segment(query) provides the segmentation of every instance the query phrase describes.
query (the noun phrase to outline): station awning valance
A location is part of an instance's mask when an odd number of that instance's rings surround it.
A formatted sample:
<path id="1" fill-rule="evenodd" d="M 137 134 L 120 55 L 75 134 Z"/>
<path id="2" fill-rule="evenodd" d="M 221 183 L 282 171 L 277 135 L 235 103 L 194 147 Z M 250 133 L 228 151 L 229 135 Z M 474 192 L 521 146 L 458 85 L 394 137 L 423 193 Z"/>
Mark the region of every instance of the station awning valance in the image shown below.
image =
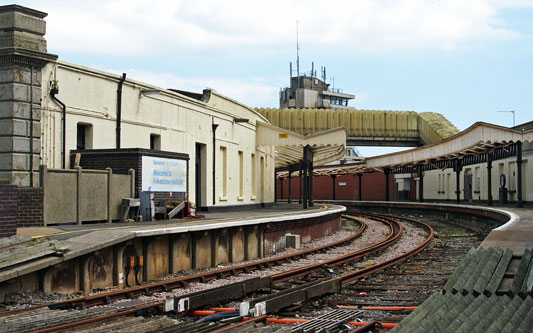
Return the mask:
<path id="1" fill-rule="evenodd" d="M 307 135 L 303 135 L 281 128 L 261 122 L 257 122 L 256 141 L 257 146 L 275 146 L 275 164 L 276 168 L 285 167 L 301 162 L 303 158 L 303 148 L 308 145 L 313 152 L 313 165 L 317 166 L 341 159 L 345 155 L 346 133 L 345 129 L 341 127 L 318 132 Z"/>

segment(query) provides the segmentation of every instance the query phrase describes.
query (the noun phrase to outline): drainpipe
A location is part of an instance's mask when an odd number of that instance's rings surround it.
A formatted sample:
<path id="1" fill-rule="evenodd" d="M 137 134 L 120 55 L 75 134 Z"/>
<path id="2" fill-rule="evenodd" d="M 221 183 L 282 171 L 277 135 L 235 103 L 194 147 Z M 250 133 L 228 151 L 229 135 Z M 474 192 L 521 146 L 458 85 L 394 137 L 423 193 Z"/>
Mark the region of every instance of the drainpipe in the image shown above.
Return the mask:
<path id="1" fill-rule="evenodd" d="M 59 91 L 58 87 L 52 87 L 51 91 L 50 92 L 51 97 L 59 104 L 62 106 L 62 160 L 62 169 L 65 169 L 65 167 L 66 161 L 65 163 L 66 155 L 66 105 L 55 96 L 59 93 Z"/>
<path id="2" fill-rule="evenodd" d="M 213 197 L 213 205 L 215 205 L 216 201 L 216 192 L 215 187 L 216 189 L 216 130 L 219 125 L 214 123 L 214 117 L 212 120 L 212 132 L 213 138 L 212 136 L 213 144 L 213 166 L 212 177 Z"/>
<path id="3" fill-rule="evenodd" d="M 31 69 L 30 78 L 30 187 L 33 187 L 33 72 L 34 68 L 31 64 L 30 71 Z"/>
<path id="4" fill-rule="evenodd" d="M 117 114 L 116 135 L 116 148 L 119 149 L 121 148 L 121 114 L 122 92 L 122 87 L 124 82 L 126 78 L 126 73 L 123 73 L 120 79 L 118 84 L 117 95 Z"/>

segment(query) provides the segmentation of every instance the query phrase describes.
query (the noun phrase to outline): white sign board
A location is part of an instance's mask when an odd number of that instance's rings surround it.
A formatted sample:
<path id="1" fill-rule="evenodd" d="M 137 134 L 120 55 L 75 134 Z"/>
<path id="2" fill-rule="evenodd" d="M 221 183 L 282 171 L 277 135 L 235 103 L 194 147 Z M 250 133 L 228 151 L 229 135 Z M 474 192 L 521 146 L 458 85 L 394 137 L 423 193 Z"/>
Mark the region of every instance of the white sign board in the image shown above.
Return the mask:
<path id="1" fill-rule="evenodd" d="M 186 160 L 171 159 L 148 156 L 142 156 L 142 191 L 159 192 L 186 192 Z"/>
<path id="2" fill-rule="evenodd" d="M 341 186 L 346 186 L 346 182 L 339 182 L 338 185 Z"/>

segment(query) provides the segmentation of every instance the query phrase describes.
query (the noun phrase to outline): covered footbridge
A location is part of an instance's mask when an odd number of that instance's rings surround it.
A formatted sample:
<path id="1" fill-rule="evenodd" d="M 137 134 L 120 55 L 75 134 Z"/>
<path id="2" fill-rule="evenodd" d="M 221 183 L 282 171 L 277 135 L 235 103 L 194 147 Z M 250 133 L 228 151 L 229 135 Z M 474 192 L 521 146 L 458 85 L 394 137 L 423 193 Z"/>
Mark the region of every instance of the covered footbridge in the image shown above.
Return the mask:
<path id="1" fill-rule="evenodd" d="M 348 109 L 344 110 L 332 109 L 289 109 L 261 108 L 256 110 L 264 116 L 273 125 L 298 133 L 305 135 L 343 126 L 347 132 L 346 146 L 383 146 L 416 147 L 435 143 L 447 138 L 459 132 L 457 128 L 452 124 L 441 114 L 428 112 L 420 113 L 409 111 L 384 111 Z"/>

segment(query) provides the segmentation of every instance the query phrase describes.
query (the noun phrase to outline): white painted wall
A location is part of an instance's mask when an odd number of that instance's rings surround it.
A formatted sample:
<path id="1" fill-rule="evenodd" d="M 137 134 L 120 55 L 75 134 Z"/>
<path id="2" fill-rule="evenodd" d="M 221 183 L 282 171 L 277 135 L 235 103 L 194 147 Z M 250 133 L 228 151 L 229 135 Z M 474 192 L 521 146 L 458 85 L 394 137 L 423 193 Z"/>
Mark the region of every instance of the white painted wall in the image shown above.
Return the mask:
<path id="1" fill-rule="evenodd" d="M 121 148 L 150 148 L 150 134 L 161 135 L 161 150 L 188 154 L 190 158 L 189 167 L 189 198 L 192 202 L 195 197 L 194 178 L 195 143 L 202 143 L 207 145 L 204 180 L 206 189 L 202 197 L 206 199 L 208 207 L 213 205 L 212 173 L 213 165 L 212 122 L 219 124 L 216 134 L 216 154 L 219 155 L 220 146 L 227 147 L 227 196 L 221 198 L 220 192 L 223 181 L 219 156 L 216 162 L 216 206 L 260 203 L 259 187 L 261 183 L 258 178 L 255 183 L 256 196 L 252 196 L 251 163 L 251 155 L 255 153 L 256 159 L 255 174 L 259 177 L 261 156 L 264 160 L 265 176 L 264 202 L 274 202 L 274 147 L 256 147 L 256 122 L 267 122 L 261 115 L 239 103 L 212 91 L 209 100 L 204 102 L 170 91 L 132 80 L 128 77 L 123 86 L 122 99 L 122 125 Z M 77 123 L 91 124 L 93 129 L 92 149 L 115 148 L 116 134 L 117 89 L 120 76 L 62 62 L 54 62 L 44 67 L 43 72 L 42 107 L 42 140 L 41 163 L 51 168 L 61 168 L 62 131 L 61 127 L 62 109 L 50 96 L 50 83 L 54 80 L 58 80 L 59 92 L 56 96 L 67 105 L 67 124 L 66 137 L 67 169 L 69 165 L 69 151 L 76 149 Z M 243 151 L 244 171 L 244 196 L 239 199 L 239 151 Z M 141 94 L 141 89 L 160 89 L 160 93 L 150 94 Z M 235 123 L 233 118 L 245 118 L 250 120 L 245 123 Z"/>
<path id="2" fill-rule="evenodd" d="M 452 201 L 456 199 L 456 175 L 452 168 L 428 171 L 424 172 L 424 198 L 430 200 L 444 200 L 448 199 Z M 516 158 L 500 159 L 492 162 L 491 183 L 492 200 L 497 201 L 499 197 L 499 184 L 500 174 L 505 174 L 507 182 L 506 187 L 510 191 L 508 199 L 512 201 L 517 201 L 516 188 L 517 175 L 516 172 Z M 459 177 L 460 179 L 461 201 L 464 197 L 464 176 L 465 172 L 469 172 L 473 174 L 473 200 L 488 200 L 487 190 L 488 188 L 488 175 L 486 163 L 482 163 L 463 167 Z M 523 155 L 522 178 L 523 201 L 533 201 L 533 181 L 527 178 L 533 176 L 533 155 Z M 479 176 L 479 191 L 476 187 L 476 180 Z"/>

